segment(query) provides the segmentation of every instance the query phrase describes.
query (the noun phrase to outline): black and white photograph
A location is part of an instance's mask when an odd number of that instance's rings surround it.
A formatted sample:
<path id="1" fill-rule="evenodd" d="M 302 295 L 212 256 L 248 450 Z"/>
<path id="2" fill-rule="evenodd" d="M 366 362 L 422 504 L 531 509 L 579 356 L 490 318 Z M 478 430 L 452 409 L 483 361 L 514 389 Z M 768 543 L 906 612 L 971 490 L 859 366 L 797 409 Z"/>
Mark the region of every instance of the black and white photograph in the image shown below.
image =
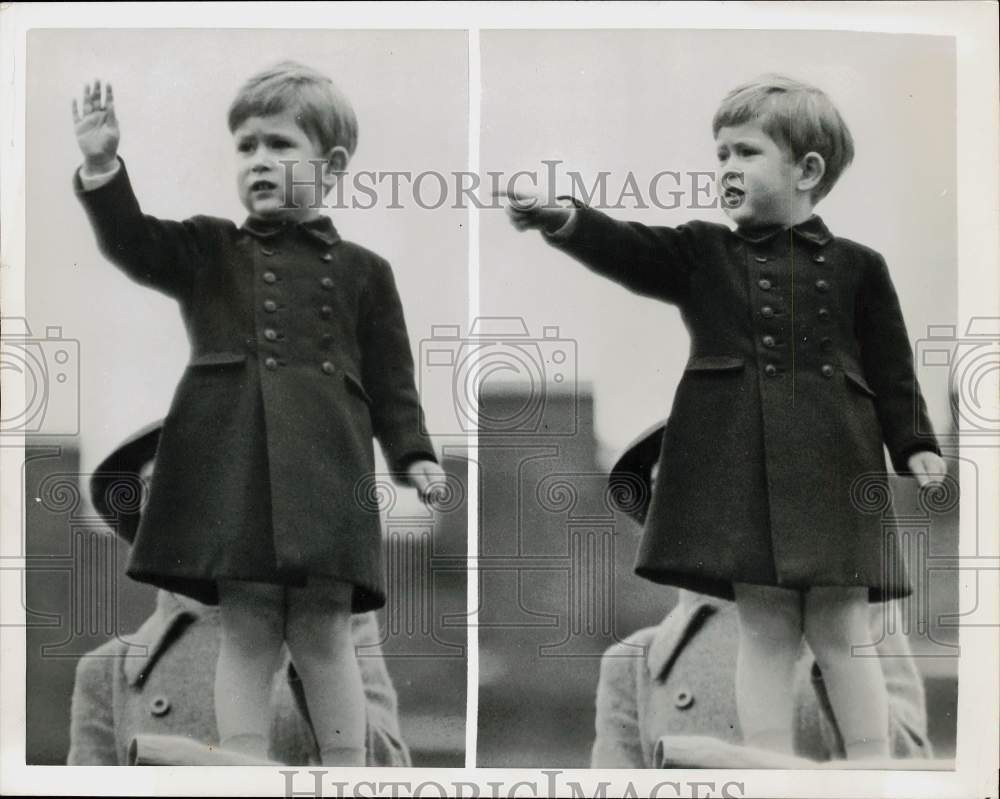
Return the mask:
<path id="1" fill-rule="evenodd" d="M 467 43 L 463 32 L 35 30 L 28 36 L 28 171 L 26 203 L 26 356 L 45 363 L 52 388 L 45 407 L 26 407 L 25 471 L 27 553 L 51 559 L 52 567 L 27 572 L 25 611 L 51 623 L 28 629 L 26 762 L 79 765 L 255 763 L 337 766 L 463 765 L 467 631 L 437 622 L 465 610 L 465 452 L 461 441 L 433 439 L 450 396 L 417 377 L 421 332 L 466 313 L 466 235 L 459 210 L 426 211 L 409 202 L 388 208 L 360 190 L 365 176 L 463 168 L 466 143 Z M 431 586 L 424 578 L 433 558 L 450 562 Z"/>
<path id="2" fill-rule="evenodd" d="M 998 5 L 988 2 L 704 2 L 680 3 L 14 3 L 0 7 L 0 694 L 0 793 L 14 795 L 605 797 L 995 797 L 1000 754 L 1000 548 L 996 487 L 1000 478 L 1000 98 Z"/>
<path id="3" fill-rule="evenodd" d="M 508 219 L 490 215 L 482 225 L 480 314 L 532 323 L 503 332 L 524 355 L 484 384 L 479 450 L 482 473 L 479 766 L 637 768 L 723 764 L 727 756 L 762 767 L 806 768 L 832 759 L 949 768 L 954 754 L 958 663 L 956 627 L 940 620 L 958 613 L 957 572 L 932 571 L 934 559 L 958 555 L 958 465 L 949 368 L 915 364 L 913 354 L 944 346 L 935 336 L 957 325 L 955 48 L 949 37 L 774 31 L 484 31 L 481 36 L 483 163 L 519 178 L 509 193 Z M 487 564 L 517 555 L 527 565 L 515 575 Z"/>

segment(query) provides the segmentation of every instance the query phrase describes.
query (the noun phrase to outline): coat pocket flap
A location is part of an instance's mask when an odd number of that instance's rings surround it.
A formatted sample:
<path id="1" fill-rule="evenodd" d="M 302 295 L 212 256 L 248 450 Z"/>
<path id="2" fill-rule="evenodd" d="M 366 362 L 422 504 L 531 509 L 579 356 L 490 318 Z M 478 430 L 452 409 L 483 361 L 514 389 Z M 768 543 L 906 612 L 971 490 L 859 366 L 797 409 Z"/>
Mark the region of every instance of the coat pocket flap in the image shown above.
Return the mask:
<path id="1" fill-rule="evenodd" d="M 867 383 L 862 376 L 854 372 L 845 370 L 844 374 L 848 383 L 852 385 L 865 395 L 874 398 L 876 394 Z"/>
<path id="2" fill-rule="evenodd" d="M 343 372 L 344 378 L 348 388 L 352 390 L 356 393 L 366 402 L 371 405 L 373 403 L 372 399 L 365 389 L 360 379 L 350 372 Z"/>
<path id="3" fill-rule="evenodd" d="M 218 366 L 230 364 L 241 364 L 246 362 L 247 358 L 246 354 L 231 352 L 215 352 L 213 353 L 205 353 L 191 359 L 189 366 Z"/>
<path id="4" fill-rule="evenodd" d="M 744 368 L 745 362 L 742 357 L 732 356 L 699 356 L 690 358 L 685 368 L 685 371 L 717 371 L 738 370 Z"/>

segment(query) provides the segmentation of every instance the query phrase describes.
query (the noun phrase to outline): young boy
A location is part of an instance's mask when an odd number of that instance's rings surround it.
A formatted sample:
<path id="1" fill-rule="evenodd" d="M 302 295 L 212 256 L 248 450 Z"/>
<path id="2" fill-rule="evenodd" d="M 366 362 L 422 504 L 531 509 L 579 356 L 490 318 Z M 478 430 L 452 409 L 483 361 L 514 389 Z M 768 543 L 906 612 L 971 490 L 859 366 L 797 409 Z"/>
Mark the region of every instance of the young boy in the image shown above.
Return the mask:
<path id="1" fill-rule="evenodd" d="M 853 138 L 825 93 L 788 78 L 769 76 L 737 88 L 726 97 L 713 120 L 723 205 L 737 229 L 696 221 L 672 229 L 621 222 L 577 203 L 557 206 L 514 195 L 508 212 L 517 229 L 540 229 L 552 243 L 594 270 L 634 291 L 678 305 L 691 337 L 691 353 L 665 430 L 654 491 L 635 571 L 645 578 L 735 600 L 742 627 L 735 690 L 745 743 L 792 752 L 792 675 L 803 635 L 821 667 L 848 757 L 888 757 L 886 689 L 877 659 L 851 657 L 851 646 L 870 642 L 867 602 L 907 595 L 911 591 L 896 543 L 883 539 L 880 514 L 864 510 L 873 493 L 887 496 L 883 443 L 898 473 L 914 475 L 923 486 L 945 471 L 935 440 L 916 431 L 931 429 L 914 374 L 910 344 L 886 263 L 874 250 L 832 235 L 812 208 L 830 191 L 853 157 Z"/>
<path id="2" fill-rule="evenodd" d="M 326 76 L 288 61 L 251 78 L 235 98 L 227 117 L 236 147 L 238 194 L 249 215 L 242 226 L 204 215 L 173 223 L 142 215 L 118 152 L 119 133 L 110 85 L 103 100 L 99 81 L 84 90 L 82 115 L 73 101 L 76 135 L 85 160 L 74 181 L 103 253 L 129 276 L 178 300 L 193 354 L 174 397 L 157 451 L 157 473 L 129 561 L 130 576 L 220 607 L 222 638 L 216 681 L 216 711 L 222 747 L 264 756 L 268 720 L 263 713 L 283 638 L 301 675 L 324 765 L 364 765 L 364 696 L 350 634 L 350 615 L 385 604 L 379 510 L 366 500 L 365 480 L 374 472 L 373 435 L 379 439 L 390 467 L 415 486 L 425 500 L 444 477 L 424 428 L 402 309 L 389 265 L 376 254 L 343 240 L 318 206 L 346 167 L 357 143 L 357 124 L 351 105 Z"/>

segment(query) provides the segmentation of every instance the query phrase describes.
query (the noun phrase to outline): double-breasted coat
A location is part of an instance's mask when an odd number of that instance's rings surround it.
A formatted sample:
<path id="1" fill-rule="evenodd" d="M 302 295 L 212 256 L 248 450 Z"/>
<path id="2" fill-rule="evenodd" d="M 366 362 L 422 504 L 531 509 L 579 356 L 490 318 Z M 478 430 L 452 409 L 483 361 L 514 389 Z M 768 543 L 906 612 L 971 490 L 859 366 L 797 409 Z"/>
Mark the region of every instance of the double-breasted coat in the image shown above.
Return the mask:
<path id="1" fill-rule="evenodd" d="M 327 216 L 305 224 L 266 224 L 249 218 L 242 228 L 227 220 L 200 215 L 178 223 L 142 214 L 122 162 L 108 183 L 85 191 L 77 174 L 74 184 L 105 255 L 134 280 L 177 299 L 190 342 L 192 355 L 165 419 L 151 492 L 129 561 L 128 575 L 212 604 L 218 601 L 216 580 L 224 577 L 301 585 L 312 574 L 353 583 L 353 609 L 358 613 L 384 604 L 381 534 L 377 503 L 369 482 L 374 469 L 373 436 L 378 438 L 391 468 L 401 474 L 414 459 L 435 459 L 415 387 L 413 362 L 400 301 L 389 264 L 372 252 L 341 239 Z"/>
<path id="2" fill-rule="evenodd" d="M 735 581 L 803 589 L 815 585 L 868 586 L 873 601 L 908 594 L 911 588 L 894 540 L 883 535 L 883 515 L 872 511 L 872 497 L 888 495 L 883 444 L 897 472 L 908 473 L 907 458 L 918 450 L 938 451 L 914 371 L 911 347 L 896 294 L 884 259 L 870 248 L 832 235 L 817 215 L 796 227 L 748 232 L 698 220 L 672 229 L 619 221 L 579 204 L 569 230 L 550 237 L 552 243 L 594 270 L 633 291 L 677 305 L 690 336 L 690 356 L 675 395 L 659 453 L 658 472 L 635 570 L 643 577 L 730 599 Z"/>

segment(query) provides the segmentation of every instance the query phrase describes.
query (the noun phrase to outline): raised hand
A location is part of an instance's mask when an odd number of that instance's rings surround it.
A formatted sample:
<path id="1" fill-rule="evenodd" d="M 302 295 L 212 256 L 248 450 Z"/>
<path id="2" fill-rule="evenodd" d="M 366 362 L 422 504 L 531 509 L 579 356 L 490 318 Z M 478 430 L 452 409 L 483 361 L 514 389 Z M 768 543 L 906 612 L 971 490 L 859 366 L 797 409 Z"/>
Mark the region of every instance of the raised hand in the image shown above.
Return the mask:
<path id="1" fill-rule="evenodd" d="M 113 93 L 111 85 L 107 84 L 103 100 L 100 80 L 95 80 L 93 86 L 87 84 L 84 88 L 82 103 L 82 115 L 75 98 L 72 103 L 72 109 L 77 141 L 83 155 L 85 168 L 89 173 L 98 174 L 109 171 L 116 159 L 120 136 L 118 124 L 115 114 Z"/>

